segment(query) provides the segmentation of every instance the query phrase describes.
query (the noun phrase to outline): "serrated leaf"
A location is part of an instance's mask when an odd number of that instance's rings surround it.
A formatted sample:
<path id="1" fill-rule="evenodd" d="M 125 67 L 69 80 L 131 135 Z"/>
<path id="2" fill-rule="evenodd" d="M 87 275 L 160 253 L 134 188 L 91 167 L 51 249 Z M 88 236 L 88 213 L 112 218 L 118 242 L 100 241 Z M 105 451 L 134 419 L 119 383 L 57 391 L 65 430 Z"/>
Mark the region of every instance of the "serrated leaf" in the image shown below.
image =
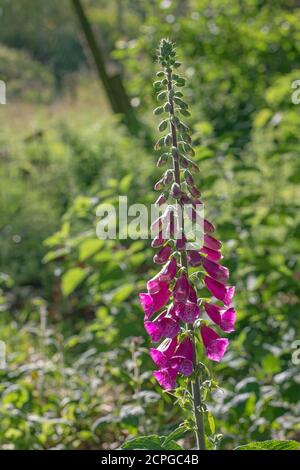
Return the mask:
<path id="1" fill-rule="evenodd" d="M 151 435 L 149 436 L 142 436 L 131 440 L 124 443 L 121 447 L 121 449 L 132 450 L 183 450 L 183 448 L 173 440 L 169 440 L 166 442 L 166 436 Z"/>
<path id="2" fill-rule="evenodd" d="M 269 441 L 253 442 L 245 445 L 239 446 L 233 450 L 300 450 L 300 443 L 295 441 L 289 440 L 284 441 L 276 440 L 267 440 Z"/>
<path id="3" fill-rule="evenodd" d="M 162 445 L 165 438 L 157 435 L 151 435 L 147 436 L 144 436 L 133 439 L 124 443 L 121 447 L 121 449 L 132 450 L 161 450 L 163 449 Z"/>
<path id="4" fill-rule="evenodd" d="M 186 426 L 180 426 L 177 428 L 166 437 L 164 444 L 164 446 L 170 442 L 173 441 L 175 441 L 183 437 L 189 430 Z"/>
<path id="5" fill-rule="evenodd" d="M 185 449 L 173 440 L 171 440 L 166 443 L 163 443 L 162 449 L 167 450 L 183 450 Z"/>

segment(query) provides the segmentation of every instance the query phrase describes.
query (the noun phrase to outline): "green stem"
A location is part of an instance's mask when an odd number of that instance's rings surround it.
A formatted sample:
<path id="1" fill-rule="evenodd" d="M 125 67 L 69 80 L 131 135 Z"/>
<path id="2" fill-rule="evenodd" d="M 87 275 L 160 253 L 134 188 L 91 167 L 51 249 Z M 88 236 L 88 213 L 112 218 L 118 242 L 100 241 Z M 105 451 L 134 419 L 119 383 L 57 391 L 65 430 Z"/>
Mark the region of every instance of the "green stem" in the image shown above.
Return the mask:
<path id="1" fill-rule="evenodd" d="M 200 380 L 198 376 L 196 376 L 192 383 L 193 406 L 196 426 L 195 429 L 195 433 L 198 450 L 205 450 L 205 433 L 203 415 L 201 407 L 201 401 Z M 170 120 L 170 127 L 172 138 L 172 146 L 178 149 L 177 135 L 177 131 L 172 119 L 175 115 L 174 108 L 174 103 L 169 91 L 173 91 L 172 80 L 172 72 L 169 67 L 167 70 L 167 76 L 168 82 L 167 86 L 169 94 L 169 98 L 170 110 L 169 114 Z M 173 155 L 173 165 L 175 182 L 181 187 L 180 168 L 179 157 L 178 159 L 179 151 L 177 155 Z M 184 266 L 188 276 L 188 266 L 186 250 L 182 250 L 181 255 L 181 265 Z M 182 219 L 182 236 L 184 229 Z M 179 204 L 183 210 L 183 205 L 180 201 Z M 195 356 L 197 354 L 196 349 L 196 343 L 195 346 Z M 195 363 L 197 366 L 197 356 L 196 356 Z"/>
<path id="2" fill-rule="evenodd" d="M 205 441 L 205 431 L 204 426 L 203 413 L 201 408 L 202 402 L 201 398 L 200 381 L 197 375 L 192 383 L 193 404 L 196 426 L 195 433 L 196 437 L 197 447 L 200 450 L 206 450 Z"/>

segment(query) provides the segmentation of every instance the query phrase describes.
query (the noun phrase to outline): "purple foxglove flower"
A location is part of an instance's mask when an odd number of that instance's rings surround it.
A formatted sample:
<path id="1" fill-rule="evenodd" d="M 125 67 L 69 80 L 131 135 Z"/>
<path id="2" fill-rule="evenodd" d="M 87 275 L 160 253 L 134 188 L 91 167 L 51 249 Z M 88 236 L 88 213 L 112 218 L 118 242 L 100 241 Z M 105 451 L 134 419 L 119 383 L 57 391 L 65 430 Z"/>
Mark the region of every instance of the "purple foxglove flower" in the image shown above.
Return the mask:
<path id="1" fill-rule="evenodd" d="M 204 258 L 203 262 L 203 266 L 206 271 L 209 275 L 209 276 L 218 281 L 226 283 L 228 281 L 229 275 L 229 270 L 225 267 L 213 262 L 206 258 Z"/>
<path id="2" fill-rule="evenodd" d="M 192 202 L 193 206 L 198 209 L 202 207 L 200 206 L 203 206 L 203 202 L 200 199 L 196 198 L 197 199 L 193 199 Z"/>
<path id="3" fill-rule="evenodd" d="M 190 187 L 189 186 L 189 191 L 193 197 L 198 198 L 201 194 L 199 190 L 194 186 Z"/>
<path id="4" fill-rule="evenodd" d="M 175 181 L 172 185 L 170 192 L 170 194 L 173 198 L 178 199 L 180 198 L 181 194 L 181 190 L 179 185 L 178 185 Z"/>
<path id="5" fill-rule="evenodd" d="M 207 255 L 207 258 L 212 261 L 218 261 L 222 259 L 223 257 L 220 251 L 216 251 L 206 247 L 207 246 L 203 246 L 200 250 L 200 253 Z"/>
<path id="6" fill-rule="evenodd" d="M 188 207 L 187 211 L 187 215 L 192 222 L 196 224 L 201 225 L 203 219 L 199 213 L 192 207 Z"/>
<path id="7" fill-rule="evenodd" d="M 144 323 L 144 327 L 146 331 L 149 335 L 151 337 L 151 341 L 153 342 L 157 342 L 161 339 L 162 335 L 162 334 L 161 330 L 157 324 L 157 323 L 149 321 L 145 321 Z"/>
<path id="8" fill-rule="evenodd" d="M 197 294 L 195 289 L 190 284 L 190 288 L 188 300 L 192 303 L 197 303 Z"/>
<path id="9" fill-rule="evenodd" d="M 194 367 L 193 363 L 191 361 L 180 356 L 174 356 L 171 360 L 171 364 L 173 369 L 174 369 L 179 373 L 185 376 L 189 376 L 193 373 Z"/>
<path id="10" fill-rule="evenodd" d="M 170 358 L 172 357 L 174 353 L 178 343 L 177 342 L 177 337 L 176 337 L 172 339 L 167 339 L 162 342 L 159 346 L 158 348 L 151 348 L 150 350 L 150 354 L 155 364 L 160 368 L 164 368 L 168 366 Z"/>
<path id="11" fill-rule="evenodd" d="M 190 250 L 189 252 L 188 250 L 187 256 L 189 265 L 193 267 L 197 267 L 203 264 L 203 256 L 200 255 L 198 251 L 194 250 Z"/>
<path id="12" fill-rule="evenodd" d="M 204 281 L 208 289 L 212 294 L 215 297 L 224 303 L 225 305 L 230 306 L 232 298 L 234 294 L 235 288 L 231 286 L 226 286 L 223 284 L 208 276 L 205 276 Z"/>
<path id="13" fill-rule="evenodd" d="M 188 376 L 193 373 L 194 365 L 195 352 L 193 343 L 189 337 L 187 337 L 181 342 L 175 352 L 173 357 L 171 358 L 170 363 L 173 369 L 174 369 L 179 373 L 183 375 Z"/>
<path id="14" fill-rule="evenodd" d="M 185 170 L 184 173 L 184 178 L 186 182 L 189 186 L 194 186 L 194 179 L 191 173 L 187 170 Z"/>
<path id="15" fill-rule="evenodd" d="M 173 338 L 177 336 L 180 331 L 180 326 L 178 322 L 172 318 L 165 317 L 158 320 L 157 319 L 157 324 L 161 332 L 163 337 L 168 338 Z"/>
<path id="16" fill-rule="evenodd" d="M 183 193 L 180 199 L 180 203 L 183 205 L 191 204 L 192 200 L 191 199 L 187 194 Z"/>
<path id="17" fill-rule="evenodd" d="M 158 253 L 156 253 L 153 259 L 153 261 L 157 264 L 164 264 L 168 259 L 171 253 L 171 248 L 169 245 L 165 245 Z"/>
<path id="18" fill-rule="evenodd" d="M 198 317 L 200 313 L 200 309 L 198 305 L 194 303 L 188 301 L 186 302 L 182 302 L 174 304 L 176 317 L 182 321 L 186 323 L 194 323 L 194 322 Z"/>
<path id="19" fill-rule="evenodd" d="M 175 258 L 171 258 L 173 259 L 169 260 L 156 277 L 161 281 L 168 282 L 168 283 L 172 281 L 174 278 L 176 274 L 177 270 L 177 263 Z"/>
<path id="20" fill-rule="evenodd" d="M 158 371 L 153 371 L 153 375 L 161 387 L 166 390 L 171 390 L 175 388 L 176 386 L 176 379 L 177 373 L 174 369 L 170 368 L 166 369 L 162 369 Z"/>
<path id="21" fill-rule="evenodd" d="M 151 244 L 151 245 L 153 248 L 157 247 L 161 247 L 166 241 L 162 236 L 161 234 L 157 236 L 153 239 L 153 240 Z"/>
<path id="22" fill-rule="evenodd" d="M 180 251 L 185 249 L 187 240 L 184 234 L 183 235 L 182 233 L 180 238 L 178 237 L 176 241 L 176 248 L 179 252 Z"/>
<path id="23" fill-rule="evenodd" d="M 147 319 L 151 317 L 155 313 L 159 311 L 168 301 L 170 297 L 171 293 L 169 289 L 167 283 L 161 290 L 156 293 L 152 294 L 148 293 L 142 293 L 139 295 L 141 304 Z"/>
<path id="24" fill-rule="evenodd" d="M 168 285 L 167 283 L 160 280 L 157 274 L 154 278 L 150 279 L 147 283 L 147 289 L 149 294 L 153 294 L 157 293 L 161 290 L 167 287 L 168 287 Z"/>
<path id="25" fill-rule="evenodd" d="M 159 341 L 162 337 L 169 338 L 173 338 L 177 336 L 180 331 L 180 326 L 177 320 L 173 318 L 164 316 L 166 312 L 161 315 L 154 321 L 148 321 L 148 319 L 144 322 L 144 326 L 151 339 L 155 342 Z"/>
<path id="26" fill-rule="evenodd" d="M 222 244 L 220 241 L 208 234 L 204 234 L 204 246 L 210 249 L 217 251 L 221 249 L 222 245 Z"/>
<path id="27" fill-rule="evenodd" d="M 174 238 L 175 234 L 175 222 L 174 215 L 172 214 L 170 214 L 170 220 L 167 226 L 166 231 L 166 236 L 169 238 Z"/>
<path id="28" fill-rule="evenodd" d="M 235 309 L 231 307 L 229 309 L 212 304 L 208 303 L 204 303 L 204 307 L 207 314 L 213 322 L 219 326 L 222 330 L 228 333 L 233 332 L 236 319 L 236 314 Z"/>
<path id="29" fill-rule="evenodd" d="M 173 174 L 173 170 L 169 169 L 165 172 L 163 179 L 163 184 L 166 185 L 170 184 L 174 177 Z"/>
<path id="30" fill-rule="evenodd" d="M 178 346 L 174 355 L 175 356 L 182 356 L 186 359 L 190 360 L 193 364 L 195 355 L 195 350 L 194 345 L 192 341 L 189 337 L 187 337 L 181 342 L 180 342 Z"/>
<path id="31" fill-rule="evenodd" d="M 157 199 L 154 206 L 159 207 L 167 202 L 167 198 L 166 194 L 162 193 Z"/>
<path id="32" fill-rule="evenodd" d="M 205 347 L 207 357 L 211 360 L 216 362 L 220 362 L 224 355 L 229 344 L 228 339 L 222 338 L 212 329 L 206 326 L 202 326 L 200 330 L 203 343 Z"/>
<path id="33" fill-rule="evenodd" d="M 151 225 L 151 233 L 153 234 L 157 234 L 161 233 L 161 232 L 163 228 L 163 222 L 162 217 L 158 217 Z"/>
<path id="34" fill-rule="evenodd" d="M 215 228 L 213 224 L 206 219 L 204 219 L 204 229 L 205 233 L 210 233 L 215 231 Z"/>
<path id="35" fill-rule="evenodd" d="M 187 274 L 181 274 L 181 275 L 176 282 L 173 291 L 174 300 L 177 302 L 183 302 L 187 299 L 189 295 L 190 287 L 188 279 L 186 275 Z"/>

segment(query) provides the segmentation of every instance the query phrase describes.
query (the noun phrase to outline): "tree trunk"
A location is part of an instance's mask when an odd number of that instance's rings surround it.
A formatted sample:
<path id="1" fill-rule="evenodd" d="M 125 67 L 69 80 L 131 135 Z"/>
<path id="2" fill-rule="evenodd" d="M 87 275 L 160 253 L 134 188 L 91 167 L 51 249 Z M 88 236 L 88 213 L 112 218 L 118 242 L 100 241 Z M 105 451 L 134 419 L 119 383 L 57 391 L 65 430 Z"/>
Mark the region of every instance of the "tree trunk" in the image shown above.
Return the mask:
<path id="1" fill-rule="evenodd" d="M 136 135 L 140 131 L 141 126 L 131 105 L 123 84 L 122 77 L 120 71 L 120 66 L 116 63 L 111 73 L 106 65 L 104 55 L 100 45 L 97 41 L 95 35 L 87 17 L 81 2 L 81 0 L 72 0 L 73 7 L 77 16 L 86 40 L 92 55 L 97 69 L 98 74 L 108 98 L 113 112 L 121 115 L 124 123 L 132 134 Z"/>

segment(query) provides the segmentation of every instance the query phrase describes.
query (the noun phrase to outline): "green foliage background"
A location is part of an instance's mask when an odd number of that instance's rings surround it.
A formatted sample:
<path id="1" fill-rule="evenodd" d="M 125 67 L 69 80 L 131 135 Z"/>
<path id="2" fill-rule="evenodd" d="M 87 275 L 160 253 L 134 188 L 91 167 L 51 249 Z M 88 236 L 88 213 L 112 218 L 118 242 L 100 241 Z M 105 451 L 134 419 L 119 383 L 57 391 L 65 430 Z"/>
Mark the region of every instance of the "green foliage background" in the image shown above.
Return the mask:
<path id="1" fill-rule="evenodd" d="M 0 152 L 1 215 L 0 338 L 7 346 L 7 367 L 0 370 L 0 447 L 22 449 L 116 448 L 129 438 L 147 434 L 168 435 L 184 418 L 169 396 L 161 393 L 150 374 L 154 366 L 148 358 L 142 313 L 136 297 L 155 270 L 149 241 L 99 241 L 95 234 L 97 205 L 104 202 L 116 204 L 118 195 L 128 195 L 130 202 L 152 203 L 155 197 L 151 187 L 157 176 L 154 151 L 145 144 L 143 138 L 133 138 L 108 109 L 100 87 L 92 86 L 96 79 L 85 59 L 73 12 L 56 1 L 41 9 L 37 1 L 13 2 L 1 1 L 0 77 L 13 85 L 10 104 L 1 107 Z M 197 181 L 211 219 L 217 226 L 217 234 L 224 244 L 224 258 L 237 288 L 236 302 L 238 320 L 229 351 L 220 365 L 211 367 L 222 389 L 211 397 L 211 410 L 215 416 L 217 433 L 223 433 L 221 448 L 229 449 L 253 440 L 282 439 L 299 440 L 299 366 L 292 363 L 293 342 L 300 338 L 299 303 L 300 259 L 300 218 L 299 107 L 291 102 L 292 81 L 300 78 L 300 10 L 295 1 L 230 0 L 152 1 L 125 1 L 121 12 L 117 2 L 85 1 L 94 28 L 104 38 L 107 52 L 122 62 L 128 93 L 140 103 L 136 110 L 142 122 L 152 128 L 155 142 L 153 77 L 156 70 L 155 49 L 162 35 L 175 39 L 188 83 L 186 94 L 191 107 L 196 157 L 202 171 Z M 184 436 L 184 445 L 193 447 L 193 436 Z M 92 99 L 86 98 L 87 88 L 92 92 Z M 122 14 L 122 30 L 117 28 Z"/>

